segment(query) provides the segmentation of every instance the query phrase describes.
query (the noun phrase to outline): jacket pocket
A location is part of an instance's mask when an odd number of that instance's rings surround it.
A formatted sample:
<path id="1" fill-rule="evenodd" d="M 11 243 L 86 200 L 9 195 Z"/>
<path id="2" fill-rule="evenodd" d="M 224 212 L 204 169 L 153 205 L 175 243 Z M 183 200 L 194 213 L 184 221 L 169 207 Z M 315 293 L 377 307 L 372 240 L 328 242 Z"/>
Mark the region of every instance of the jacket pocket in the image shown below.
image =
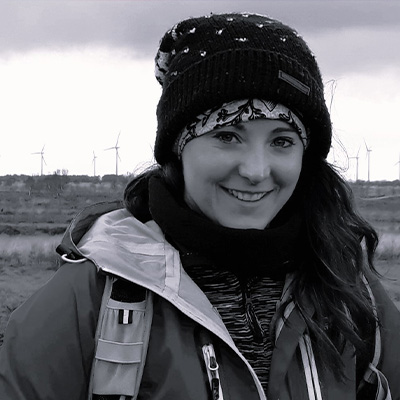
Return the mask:
<path id="1" fill-rule="evenodd" d="M 117 395 L 133 397 L 135 394 L 135 382 L 140 381 L 141 377 L 138 375 L 142 369 L 146 354 L 147 349 L 146 336 L 146 330 L 151 328 L 146 320 L 146 308 L 147 300 L 135 303 L 127 303 L 114 300 L 109 298 L 103 315 L 102 324 L 95 354 L 92 393 L 99 395 Z"/>

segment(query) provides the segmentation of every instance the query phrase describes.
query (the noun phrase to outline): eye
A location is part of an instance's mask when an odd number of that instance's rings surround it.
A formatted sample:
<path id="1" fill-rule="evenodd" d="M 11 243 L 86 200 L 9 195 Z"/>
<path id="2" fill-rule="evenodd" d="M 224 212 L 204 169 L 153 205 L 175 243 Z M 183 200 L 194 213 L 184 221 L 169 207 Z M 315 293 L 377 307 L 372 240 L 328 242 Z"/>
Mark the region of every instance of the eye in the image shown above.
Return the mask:
<path id="1" fill-rule="evenodd" d="M 240 142 L 238 136 L 235 134 L 231 132 L 216 132 L 214 136 L 216 138 L 220 141 L 227 144 L 232 143 L 238 143 Z"/>
<path id="2" fill-rule="evenodd" d="M 272 140 L 271 146 L 285 148 L 295 145 L 295 140 L 291 137 L 278 137 Z"/>

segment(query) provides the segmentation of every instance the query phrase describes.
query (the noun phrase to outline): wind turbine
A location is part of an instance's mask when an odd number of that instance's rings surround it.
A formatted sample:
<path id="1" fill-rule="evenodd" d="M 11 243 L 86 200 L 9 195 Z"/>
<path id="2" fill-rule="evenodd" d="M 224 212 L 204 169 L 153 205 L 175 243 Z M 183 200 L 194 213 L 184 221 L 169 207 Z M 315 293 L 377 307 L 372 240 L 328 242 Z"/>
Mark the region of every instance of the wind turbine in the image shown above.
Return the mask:
<path id="1" fill-rule="evenodd" d="M 35 152 L 30 154 L 40 154 L 41 156 L 41 177 L 43 174 L 43 163 L 47 165 L 44 159 L 44 150 L 45 144 L 40 152 Z"/>
<path id="2" fill-rule="evenodd" d="M 115 149 L 116 153 L 116 175 L 118 175 L 118 159 L 121 160 L 119 156 L 118 150 L 119 148 L 118 144 L 120 135 L 121 132 L 119 132 L 115 146 L 105 149 L 105 151 Z"/>
<path id="3" fill-rule="evenodd" d="M 358 182 L 358 178 L 359 174 L 358 176 L 359 166 L 359 158 L 360 146 L 359 148 L 356 156 L 350 157 L 348 158 L 351 159 L 356 159 L 356 182 Z"/>
<path id="4" fill-rule="evenodd" d="M 396 165 L 394 166 L 399 165 L 399 182 L 400 180 L 400 152 L 399 154 L 399 161 L 393 165 Z"/>
<path id="5" fill-rule="evenodd" d="M 370 154 L 372 150 L 372 149 L 368 147 L 364 139 L 364 143 L 366 148 L 368 160 L 368 183 L 370 180 Z"/>
<path id="6" fill-rule="evenodd" d="M 92 160 L 93 166 L 93 175 L 95 178 L 96 174 L 96 161 L 97 155 L 96 157 L 94 150 L 93 153 L 93 162 Z"/>

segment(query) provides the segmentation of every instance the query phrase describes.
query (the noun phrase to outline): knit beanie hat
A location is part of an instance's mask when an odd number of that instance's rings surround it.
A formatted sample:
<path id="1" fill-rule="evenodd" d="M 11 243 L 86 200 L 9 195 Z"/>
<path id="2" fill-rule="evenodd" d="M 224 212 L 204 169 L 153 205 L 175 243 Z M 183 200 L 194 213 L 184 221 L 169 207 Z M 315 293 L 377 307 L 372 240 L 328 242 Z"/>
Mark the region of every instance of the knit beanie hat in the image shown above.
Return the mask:
<path id="1" fill-rule="evenodd" d="M 311 152 L 319 157 L 326 158 L 331 144 L 331 123 L 324 97 L 324 89 L 320 71 L 314 56 L 303 39 L 291 28 L 278 21 L 262 15 L 242 13 L 230 13 L 191 18 L 180 22 L 165 34 L 161 41 L 156 58 L 156 77 L 162 86 L 162 92 L 157 109 L 158 126 L 155 147 L 155 158 L 161 166 L 175 157 L 173 147 L 178 135 L 185 126 L 190 123 L 202 112 L 234 100 L 258 98 L 282 104 L 294 112 L 301 120 L 309 132 L 310 143 L 307 152 Z"/>

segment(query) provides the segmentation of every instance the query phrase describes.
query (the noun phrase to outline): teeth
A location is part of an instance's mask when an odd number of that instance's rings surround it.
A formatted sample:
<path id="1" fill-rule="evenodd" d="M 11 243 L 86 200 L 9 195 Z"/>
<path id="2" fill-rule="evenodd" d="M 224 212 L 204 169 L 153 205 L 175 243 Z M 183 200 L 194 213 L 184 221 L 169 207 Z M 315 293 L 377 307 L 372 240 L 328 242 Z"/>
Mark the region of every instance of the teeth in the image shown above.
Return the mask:
<path id="1" fill-rule="evenodd" d="M 238 199 L 243 201 L 254 202 L 259 200 L 264 197 L 267 193 L 268 192 L 253 193 L 237 191 L 232 189 L 228 189 L 228 192 L 233 196 Z"/>

